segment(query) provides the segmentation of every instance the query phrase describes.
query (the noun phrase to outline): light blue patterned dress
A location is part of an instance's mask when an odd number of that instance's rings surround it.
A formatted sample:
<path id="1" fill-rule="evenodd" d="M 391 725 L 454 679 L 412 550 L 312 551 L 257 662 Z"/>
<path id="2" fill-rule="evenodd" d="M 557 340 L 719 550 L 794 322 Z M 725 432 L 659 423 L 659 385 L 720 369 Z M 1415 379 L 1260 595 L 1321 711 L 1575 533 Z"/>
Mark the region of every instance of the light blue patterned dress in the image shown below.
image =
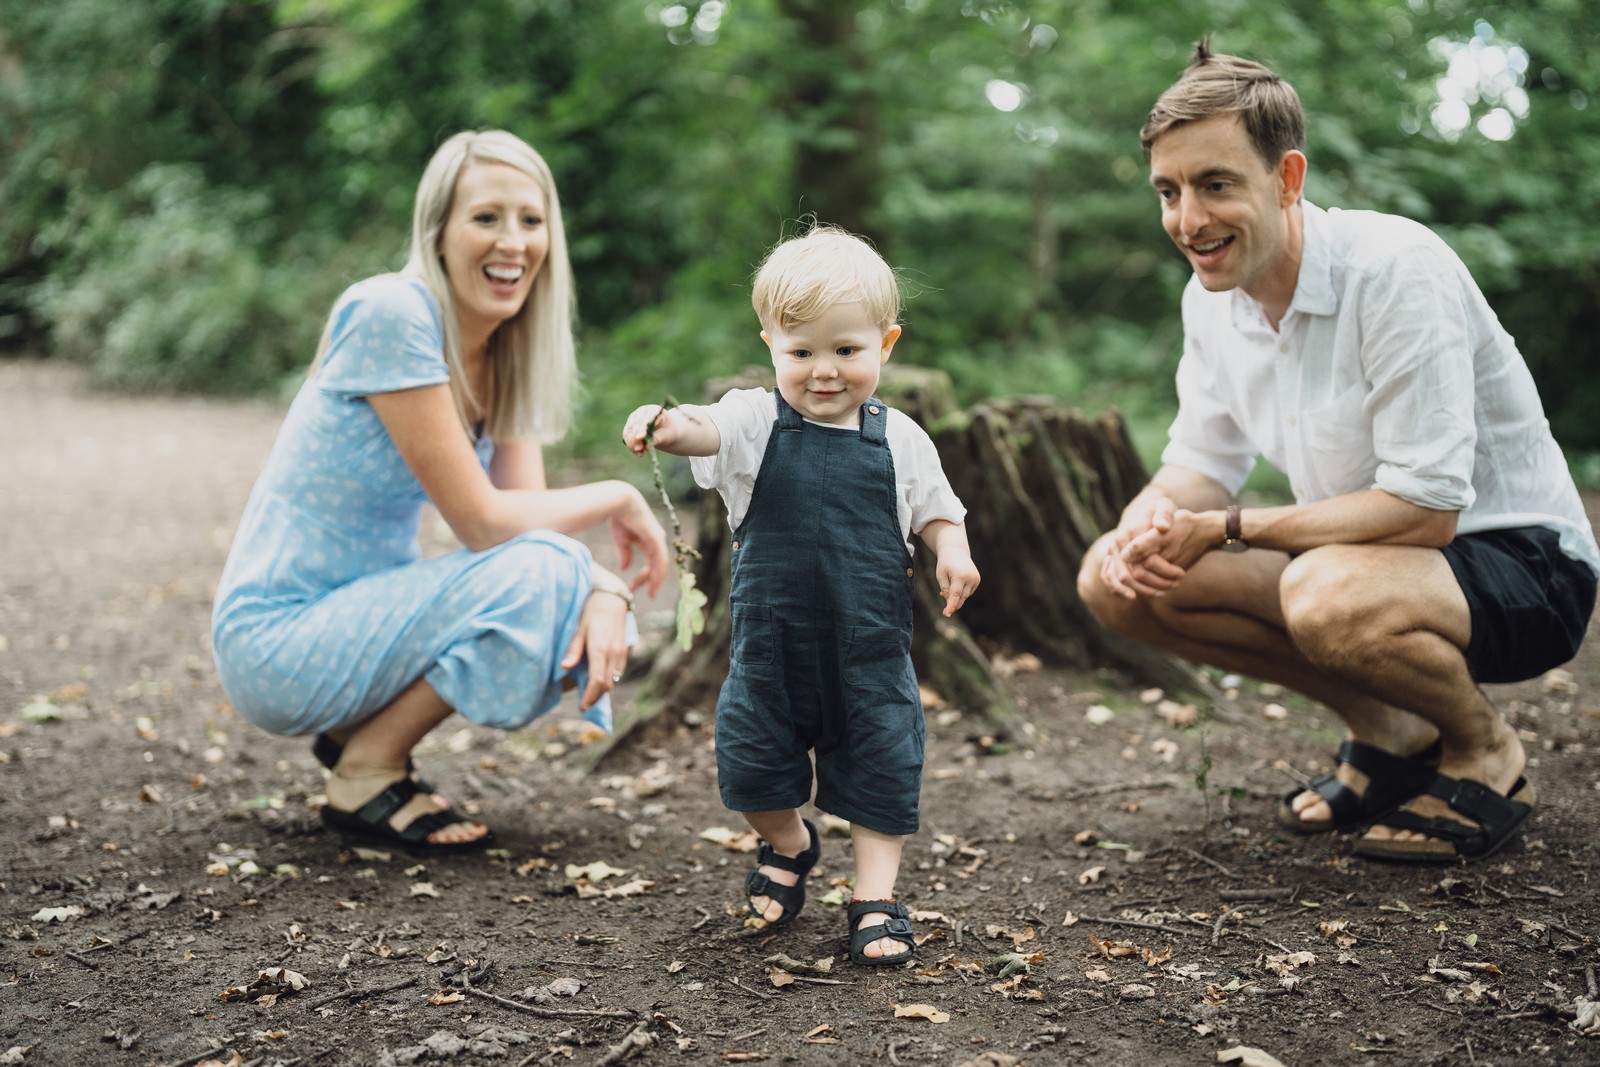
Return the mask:
<path id="1" fill-rule="evenodd" d="M 559 534 L 533 531 L 481 552 L 461 551 L 422 561 L 417 541 L 421 506 L 427 497 L 366 398 L 370 394 L 447 383 L 439 306 L 420 281 L 387 274 L 352 285 L 335 304 L 327 358 L 294 399 L 264 470 L 248 501 L 221 579 L 213 612 L 213 643 L 223 687 L 244 717 L 275 734 L 300 735 L 358 723 L 382 708 L 418 678 L 425 678 L 450 706 L 473 722 L 500 728 L 518 728 L 552 708 L 561 698 L 561 657 L 572 640 L 591 584 L 591 557 L 585 545 Z M 609 730 L 610 701 L 602 699 L 585 714 Z M 494 445 L 480 438 L 475 451 L 486 468 Z M 585 670 L 573 672 L 581 691 Z"/>

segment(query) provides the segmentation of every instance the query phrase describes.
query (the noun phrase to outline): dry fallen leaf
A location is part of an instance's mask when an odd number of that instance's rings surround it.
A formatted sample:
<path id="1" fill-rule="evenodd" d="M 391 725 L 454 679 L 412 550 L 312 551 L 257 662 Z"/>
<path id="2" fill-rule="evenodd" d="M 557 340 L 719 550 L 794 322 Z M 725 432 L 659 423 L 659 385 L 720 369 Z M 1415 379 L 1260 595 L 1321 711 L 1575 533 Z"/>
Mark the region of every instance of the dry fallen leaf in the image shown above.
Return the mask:
<path id="1" fill-rule="evenodd" d="M 44 908 L 37 912 L 31 917 L 32 921 L 48 923 L 61 923 L 86 914 L 82 906 L 70 905 L 62 907 Z"/>
<path id="2" fill-rule="evenodd" d="M 824 1044 L 838 1044 L 840 1039 L 833 1035 L 831 1025 L 824 1023 L 815 1027 L 804 1035 L 802 1039 L 805 1043 Z"/>
<path id="3" fill-rule="evenodd" d="M 950 1018 L 949 1014 L 941 1011 L 928 1004 L 919 1003 L 902 1006 L 897 1004 L 894 1007 L 894 1018 L 925 1018 L 934 1024 L 948 1022 Z"/>
<path id="4" fill-rule="evenodd" d="M 614 868 L 602 861 L 595 861 L 587 865 L 567 864 L 564 869 L 565 875 L 570 879 L 577 880 L 581 879 L 591 882 L 598 882 L 610 877 L 623 875 L 627 873 L 626 869 Z"/>
<path id="5" fill-rule="evenodd" d="M 438 1006 L 461 1002 L 466 1000 L 466 996 L 459 992 L 440 992 L 434 994 L 428 998 L 427 1004 Z"/>
<path id="6" fill-rule="evenodd" d="M 1140 950 L 1130 942 L 1122 941 L 1102 940 L 1090 933 L 1089 939 L 1101 956 L 1106 959 L 1112 959 L 1129 956 L 1138 955 Z"/>
<path id="7" fill-rule="evenodd" d="M 1286 1067 L 1278 1059 L 1257 1048 L 1242 1046 L 1237 1046 L 1216 1053 L 1216 1061 L 1220 1063 L 1238 1063 L 1243 1067 Z"/>
<path id="8" fill-rule="evenodd" d="M 420 897 L 439 898 L 441 895 L 431 882 L 417 882 L 410 885 L 410 895 L 413 897 Z"/>
<path id="9" fill-rule="evenodd" d="M 1100 877 L 1108 869 L 1104 866 L 1097 866 L 1087 869 L 1078 875 L 1078 884 L 1085 885 L 1097 883 Z"/>
<path id="10" fill-rule="evenodd" d="M 778 966 L 770 966 L 769 971 L 769 980 L 772 986 L 779 988 L 794 984 L 795 978 L 789 973 Z"/>

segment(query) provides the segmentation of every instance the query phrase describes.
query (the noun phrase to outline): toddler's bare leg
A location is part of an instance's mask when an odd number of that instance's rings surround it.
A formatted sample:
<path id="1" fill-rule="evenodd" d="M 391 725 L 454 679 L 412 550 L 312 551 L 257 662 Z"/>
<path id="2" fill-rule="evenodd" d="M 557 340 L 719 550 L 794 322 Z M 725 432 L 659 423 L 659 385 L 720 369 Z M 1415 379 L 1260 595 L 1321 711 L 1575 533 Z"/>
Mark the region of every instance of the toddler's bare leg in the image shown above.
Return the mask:
<path id="1" fill-rule="evenodd" d="M 853 823 L 851 831 L 856 868 L 855 900 L 867 901 L 895 899 L 895 887 L 904 838 L 880 833 Z M 899 955 L 906 951 L 906 945 L 893 939 L 881 938 L 862 949 L 864 955 L 876 957 Z M 890 918 L 886 913 L 872 912 L 860 918 L 855 929 L 884 923 Z"/>
<path id="2" fill-rule="evenodd" d="M 799 810 L 793 808 L 776 811 L 748 812 L 742 813 L 749 825 L 782 856 L 794 858 L 810 846 L 810 835 L 802 821 Z M 775 921 L 784 915 L 784 906 L 777 901 L 763 895 L 750 898 L 750 906 L 753 913 L 769 921 Z M 757 869 L 778 885 L 796 885 L 800 877 L 796 873 L 764 865 Z"/>

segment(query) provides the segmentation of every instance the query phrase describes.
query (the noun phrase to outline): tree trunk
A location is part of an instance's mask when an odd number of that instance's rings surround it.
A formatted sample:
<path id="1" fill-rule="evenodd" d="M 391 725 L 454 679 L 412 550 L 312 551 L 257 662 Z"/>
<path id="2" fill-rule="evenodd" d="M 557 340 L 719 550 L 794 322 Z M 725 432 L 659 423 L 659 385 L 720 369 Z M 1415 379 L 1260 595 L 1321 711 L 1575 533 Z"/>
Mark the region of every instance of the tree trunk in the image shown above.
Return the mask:
<path id="1" fill-rule="evenodd" d="M 932 553 L 918 542 L 912 658 L 920 681 L 948 704 L 982 718 L 991 736 L 1025 744 L 1032 732 L 990 665 L 989 652 L 1033 652 L 1047 663 L 1082 668 L 1113 666 L 1176 692 L 1215 691 L 1192 667 L 1100 628 L 1076 594 L 1076 577 L 1085 551 L 1145 483 L 1148 477 L 1115 410 L 1088 418 L 1048 397 L 1017 397 L 984 401 L 967 412 L 956 409 L 948 378 L 942 372 L 888 365 L 878 395 L 922 424 L 933 439 L 950 483 L 967 508 L 966 526 L 983 585 L 954 618 L 943 618 Z M 618 738 L 636 723 L 659 718 L 655 741 L 662 744 L 690 710 L 710 721 L 727 667 L 731 629 L 727 605 L 730 533 L 720 496 L 708 493 L 698 519 L 696 582 L 709 598 L 705 631 L 686 654 L 673 647 L 659 658 L 638 699 L 619 721 Z M 712 384 L 706 392 L 714 398 L 735 387 L 771 386 L 770 375 L 755 372 Z"/>

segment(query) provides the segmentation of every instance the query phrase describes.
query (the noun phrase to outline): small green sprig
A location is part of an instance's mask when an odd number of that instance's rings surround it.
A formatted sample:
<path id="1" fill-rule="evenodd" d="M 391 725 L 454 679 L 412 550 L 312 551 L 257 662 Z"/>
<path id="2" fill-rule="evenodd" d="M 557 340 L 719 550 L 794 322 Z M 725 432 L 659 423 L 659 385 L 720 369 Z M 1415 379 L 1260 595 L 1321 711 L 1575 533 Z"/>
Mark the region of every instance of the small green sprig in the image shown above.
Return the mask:
<path id="1" fill-rule="evenodd" d="M 704 631 L 707 596 L 696 587 L 696 579 L 689 561 L 701 559 L 701 554 L 686 542 L 682 535 L 680 519 L 665 487 L 658 452 L 653 446 L 657 420 L 652 419 L 645 432 L 645 442 L 651 461 L 654 484 L 670 518 L 673 536 L 672 546 L 678 575 L 679 593 L 676 609 L 675 641 L 684 652 L 692 646 L 693 638 Z M 662 413 L 677 406 L 677 401 L 668 395 L 661 405 Z"/>

